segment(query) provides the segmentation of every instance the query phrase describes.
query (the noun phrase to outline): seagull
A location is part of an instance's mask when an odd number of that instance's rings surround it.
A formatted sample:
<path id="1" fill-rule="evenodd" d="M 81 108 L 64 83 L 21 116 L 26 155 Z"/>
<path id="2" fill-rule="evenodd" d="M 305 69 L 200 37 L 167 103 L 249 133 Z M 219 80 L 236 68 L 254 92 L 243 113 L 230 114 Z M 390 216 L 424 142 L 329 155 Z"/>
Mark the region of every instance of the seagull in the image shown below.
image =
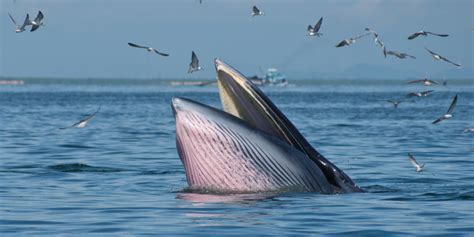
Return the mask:
<path id="1" fill-rule="evenodd" d="M 424 37 L 428 36 L 428 34 L 434 35 L 442 37 L 446 37 L 450 35 L 446 34 L 439 34 L 431 32 L 425 31 L 419 31 L 415 33 L 414 33 L 407 38 L 410 40 L 412 40 L 416 38 L 421 35 L 426 36 Z"/>
<path id="2" fill-rule="evenodd" d="M 400 100 L 396 101 L 398 100 L 387 100 L 387 102 L 392 103 L 394 107 L 394 108 L 398 108 L 398 105 L 402 102 L 404 101 Z"/>
<path id="3" fill-rule="evenodd" d="M 199 65 L 199 61 L 194 51 L 192 51 L 192 53 L 191 62 L 189 66 L 188 73 L 193 73 L 193 72 L 202 70 L 204 69 L 200 66 Z"/>
<path id="4" fill-rule="evenodd" d="M 474 133 L 474 127 L 470 128 L 468 128 L 464 129 L 464 133 L 470 132 Z"/>
<path id="5" fill-rule="evenodd" d="M 370 34 L 371 34 L 370 32 L 368 33 L 362 34 L 357 36 L 342 40 L 342 41 L 338 43 L 335 47 L 342 47 L 348 45 L 350 45 L 356 42 L 357 39 L 361 38 Z"/>
<path id="6" fill-rule="evenodd" d="M 41 22 L 44 17 L 42 12 L 40 11 L 39 10 L 38 14 L 34 20 L 29 22 L 30 25 L 32 25 L 31 32 L 35 31 L 36 30 L 41 26 L 44 25 L 43 22 Z"/>
<path id="7" fill-rule="evenodd" d="M 434 84 L 440 85 L 439 84 L 439 83 L 435 81 L 427 79 L 428 78 L 423 78 L 425 79 L 416 80 L 408 82 L 407 84 L 419 83 L 423 83 L 426 86 L 430 86 Z"/>
<path id="8" fill-rule="evenodd" d="M 165 53 L 160 52 L 155 49 L 151 47 L 146 46 L 142 46 L 132 43 L 128 43 L 129 46 L 133 47 L 146 49 L 149 52 L 155 52 L 155 53 L 166 57 L 170 55 Z"/>
<path id="9" fill-rule="evenodd" d="M 414 167 L 416 168 L 416 172 L 421 172 L 423 169 L 425 165 L 426 164 L 422 164 L 420 165 L 416 160 L 411 153 L 408 153 L 408 156 L 409 160 Z"/>
<path id="10" fill-rule="evenodd" d="M 25 27 L 28 25 L 29 25 L 30 20 L 29 19 L 29 14 L 27 14 L 24 22 L 23 25 L 17 25 L 16 21 L 14 19 L 10 13 L 8 13 L 9 16 L 12 21 L 16 27 L 15 31 L 16 33 L 20 33 L 24 31 L 25 31 Z"/>
<path id="11" fill-rule="evenodd" d="M 416 59 L 416 57 L 408 54 L 395 51 L 386 51 L 387 55 L 392 55 L 400 59 L 406 59 L 404 58 L 409 57 L 413 59 Z"/>
<path id="12" fill-rule="evenodd" d="M 314 27 L 310 25 L 308 25 L 308 30 L 307 28 L 308 34 L 308 36 L 322 36 L 322 33 L 319 33 L 320 28 L 322 24 L 323 18 L 322 16 L 317 23 L 316 23 Z"/>
<path id="13" fill-rule="evenodd" d="M 78 122 L 70 126 L 59 128 L 61 129 L 65 129 L 74 127 L 79 128 L 84 128 L 92 118 L 94 118 L 96 114 L 100 111 L 101 107 L 99 107 L 94 113 L 88 116 L 83 119 L 82 119 Z"/>
<path id="14" fill-rule="evenodd" d="M 453 117 L 453 115 L 452 114 L 456 105 L 458 96 L 456 95 L 451 103 L 451 104 L 447 112 L 443 115 L 431 123 L 434 124 L 438 123 L 446 119 Z"/>
<path id="15" fill-rule="evenodd" d="M 427 90 L 429 91 L 418 92 L 414 92 L 407 94 L 406 98 L 407 97 L 425 97 L 430 93 L 434 91 L 432 90 Z"/>
<path id="16" fill-rule="evenodd" d="M 442 60 L 452 64 L 458 67 L 461 67 L 461 65 L 453 62 L 434 52 L 425 47 L 425 48 L 432 56 L 435 60 Z"/>
<path id="17" fill-rule="evenodd" d="M 264 15 L 264 12 L 260 11 L 256 6 L 253 6 L 252 11 L 252 17 L 257 16 Z"/>

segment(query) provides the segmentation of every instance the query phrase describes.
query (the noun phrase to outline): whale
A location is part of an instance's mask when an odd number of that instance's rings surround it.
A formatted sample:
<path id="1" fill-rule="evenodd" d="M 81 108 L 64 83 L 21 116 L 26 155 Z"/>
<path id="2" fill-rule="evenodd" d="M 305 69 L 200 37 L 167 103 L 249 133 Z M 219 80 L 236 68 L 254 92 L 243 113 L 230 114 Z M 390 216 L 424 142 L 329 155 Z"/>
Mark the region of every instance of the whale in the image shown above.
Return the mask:
<path id="1" fill-rule="evenodd" d="M 225 193 L 248 193 L 294 191 L 318 192 L 324 194 L 359 192 L 363 191 L 349 176 L 314 149 L 290 121 L 264 93 L 241 73 L 220 59 L 214 59 L 217 76 L 217 83 L 223 111 L 189 99 L 178 97 L 172 99 L 172 108 L 176 124 L 176 145 L 179 157 L 184 167 L 187 182 L 190 190 L 197 191 Z"/>

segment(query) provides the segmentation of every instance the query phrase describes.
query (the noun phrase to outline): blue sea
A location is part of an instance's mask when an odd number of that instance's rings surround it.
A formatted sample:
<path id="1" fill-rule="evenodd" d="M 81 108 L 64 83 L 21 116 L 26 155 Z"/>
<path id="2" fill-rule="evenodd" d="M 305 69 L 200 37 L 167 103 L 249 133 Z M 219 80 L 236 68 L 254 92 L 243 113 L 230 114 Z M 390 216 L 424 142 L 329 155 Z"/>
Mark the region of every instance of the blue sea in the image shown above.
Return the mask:
<path id="1" fill-rule="evenodd" d="M 126 236 L 158 235 L 173 236 L 308 236 L 474 236 L 474 133 L 462 132 L 469 127 L 474 127 L 474 80 L 448 80 L 447 86 L 431 86 L 406 84 L 407 80 L 312 80 L 294 81 L 287 87 L 267 87 L 261 88 L 287 116 L 318 151 L 347 173 L 366 192 L 352 194 L 324 195 L 316 193 L 274 193 L 223 195 L 189 193 L 183 168 L 176 150 L 175 139 L 175 125 L 170 104 L 172 96 L 181 96 L 221 108 L 216 86 L 172 86 L 166 81 L 155 80 L 57 79 L 24 79 L 25 85 L 0 85 L 0 236 Z M 428 97 L 407 99 L 396 109 L 385 100 L 404 98 L 408 92 L 435 89 Z M 94 112 L 100 106 L 101 110 L 85 129 L 61 129 Z M 453 118 L 434 125 L 430 123 L 446 112 L 456 93 L 459 97 Z M 425 171 L 417 173 L 408 161 L 407 152 L 412 153 L 420 163 L 426 163 Z"/>

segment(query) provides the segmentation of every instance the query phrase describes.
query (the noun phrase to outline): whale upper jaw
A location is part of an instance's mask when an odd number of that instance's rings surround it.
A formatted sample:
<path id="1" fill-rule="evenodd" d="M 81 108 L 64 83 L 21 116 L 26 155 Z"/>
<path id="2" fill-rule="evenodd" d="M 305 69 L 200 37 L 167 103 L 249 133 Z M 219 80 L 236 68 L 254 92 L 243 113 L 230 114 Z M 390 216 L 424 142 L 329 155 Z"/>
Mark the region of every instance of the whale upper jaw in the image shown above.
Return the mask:
<path id="1" fill-rule="evenodd" d="M 262 91 L 242 74 L 232 67 L 219 59 L 215 59 L 215 64 L 218 80 L 218 85 L 221 101 L 225 111 L 238 117 L 245 121 L 252 126 L 281 139 L 302 152 L 310 159 L 318 165 L 321 169 L 330 183 L 343 192 L 361 192 L 362 190 L 352 181 L 350 177 L 315 150 L 290 121 Z"/>

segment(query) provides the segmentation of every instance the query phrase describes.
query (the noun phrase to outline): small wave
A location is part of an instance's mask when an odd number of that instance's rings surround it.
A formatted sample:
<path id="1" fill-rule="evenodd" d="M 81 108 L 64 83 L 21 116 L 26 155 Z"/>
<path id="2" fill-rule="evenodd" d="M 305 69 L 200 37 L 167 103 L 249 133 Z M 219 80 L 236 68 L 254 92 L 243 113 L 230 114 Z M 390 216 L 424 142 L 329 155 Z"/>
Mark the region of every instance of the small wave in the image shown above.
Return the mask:
<path id="1" fill-rule="evenodd" d="M 329 125 L 332 127 L 362 127 L 361 125 L 355 124 L 348 124 L 340 123 L 342 124 L 337 124 Z"/>
<path id="2" fill-rule="evenodd" d="M 158 175 L 173 174 L 184 173 L 184 171 L 176 170 L 177 171 L 169 170 L 164 170 L 162 171 L 144 171 L 139 174 L 142 175 Z"/>
<path id="3" fill-rule="evenodd" d="M 97 167 L 79 163 L 71 163 L 69 164 L 63 164 L 48 166 L 49 169 L 55 170 L 61 172 L 97 172 L 101 173 L 110 172 L 116 172 L 125 171 L 122 169 L 106 167 Z"/>
<path id="4" fill-rule="evenodd" d="M 407 234 L 408 233 L 394 231 L 374 230 L 358 230 L 354 231 L 347 231 L 330 234 L 330 235 L 343 236 L 406 236 Z"/>
<path id="5" fill-rule="evenodd" d="M 395 201 L 411 201 L 415 200 L 422 201 L 448 201 L 457 200 L 470 201 L 474 200 L 474 191 L 469 191 L 471 192 L 466 192 L 458 193 L 460 192 L 453 193 L 455 192 L 449 193 L 439 193 L 429 192 L 418 195 L 404 196 L 394 197 L 386 199 L 384 200 Z"/>
<path id="6" fill-rule="evenodd" d="M 420 195 L 420 197 L 430 201 L 440 201 L 459 200 L 474 200 L 474 191 L 469 191 L 471 192 L 465 192 L 461 193 L 455 192 L 457 193 L 433 193 L 431 192 Z"/>
<path id="7" fill-rule="evenodd" d="M 71 144 L 63 144 L 58 146 L 60 146 L 61 147 L 70 148 L 74 148 L 89 149 L 94 148 L 96 147 L 83 145 Z"/>
<path id="8" fill-rule="evenodd" d="M 370 185 L 372 186 L 363 187 L 363 189 L 365 192 L 372 193 L 392 193 L 400 191 L 399 189 L 390 188 L 382 185 Z"/>

